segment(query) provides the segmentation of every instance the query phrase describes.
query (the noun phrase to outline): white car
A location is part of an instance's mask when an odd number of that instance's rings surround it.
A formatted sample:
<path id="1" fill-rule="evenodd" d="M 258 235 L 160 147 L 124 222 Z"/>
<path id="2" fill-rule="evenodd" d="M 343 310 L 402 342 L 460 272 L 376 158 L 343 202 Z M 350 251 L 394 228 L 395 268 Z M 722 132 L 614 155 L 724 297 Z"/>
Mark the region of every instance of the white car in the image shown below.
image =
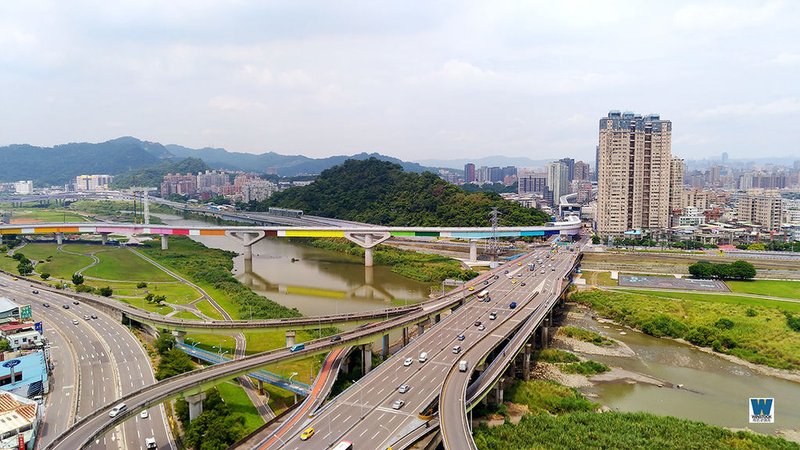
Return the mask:
<path id="1" fill-rule="evenodd" d="M 142 412 L 141 410 L 140 417 L 142 419 L 147 419 L 149 417 L 149 413 L 148 410 L 143 410 Z"/>
<path id="2" fill-rule="evenodd" d="M 413 359 L 409 357 L 404 360 L 404 366 L 409 366 L 413 363 Z"/>
<path id="3" fill-rule="evenodd" d="M 404 385 L 399 386 L 398 391 L 399 393 L 403 394 L 409 391 L 410 387 L 410 386 L 406 384 L 402 384 Z"/>
<path id="4" fill-rule="evenodd" d="M 452 348 L 452 353 L 457 354 L 459 354 L 461 351 L 461 347 L 457 345 Z"/>
<path id="5" fill-rule="evenodd" d="M 392 408 L 396 410 L 398 410 L 406 403 L 402 400 L 397 400 L 392 404 Z"/>
<path id="6" fill-rule="evenodd" d="M 123 411 L 127 408 L 126 404 L 122 403 L 121 403 L 111 408 L 113 409 L 109 412 L 109 416 L 113 418 L 114 417 L 116 417 L 119 413 Z"/>

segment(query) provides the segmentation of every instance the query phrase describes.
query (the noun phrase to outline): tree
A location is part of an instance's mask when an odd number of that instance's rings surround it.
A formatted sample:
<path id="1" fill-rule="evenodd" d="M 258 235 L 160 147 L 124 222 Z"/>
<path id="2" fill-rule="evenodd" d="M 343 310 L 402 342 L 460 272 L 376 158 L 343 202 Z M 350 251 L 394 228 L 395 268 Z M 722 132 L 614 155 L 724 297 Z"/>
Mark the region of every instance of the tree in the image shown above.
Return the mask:
<path id="1" fill-rule="evenodd" d="M 32 273 L 34 269 L 30 261 L 26 260 L 22 261 L 20 261 L 17 267 L 17 269 L 20 275 L 25 276 L 26 276 Z"/>
<path id="2" fill-rule="evenodd" d="M 690 265 L 688 269 L 691 275 L 695 278 L 711 278 L 714 276 L 715 272 L 713 264 L 707 261 L 698 261 L 697 263 Z"/>
<path id="3" fill-rule="evenodd" d="M 27 259 L 23 253 L 22 253 L 17 252 L 12 255 L 12 258 L 18 261 L 27 260 Z"/>
<path id="4" fill-rule="evenodd" d="M 600 237 L 596 235 L 592 235 L 592 244 L 597 245 L 598 245 L 602 242 Z"/>
<path id="5" fill-rule="evenodd" d="M 78 273 L 74 273 L 72 276 L 72 282 L 75 286 L 80 285 L 84 283 L 84 277 L 82 274 Z"/>
<path id="6" fill-rule="evenodd" d="M 747 248 L 749 250 L 762 251 L 766 250 L 766 245 L 761 243 L 752 243 L 754 244 L 750 244 Z"/>
<path id="7" fill-rule="evenodd" d="M 41 279 L 43 280 L 47 280 L 50 276 L 50 274 L 46 272 L 44 272 L 40 274 Z"/>
<path id="8" fill-rule="evenodd" d="M 148 284 L 145 282 L 141 282 L 137 283 L 137 288 L 139 289 L 143 289 L 147 288 Z"/>
<path id="9" fill-rule="evenodd" d="M 111 297 L 113 294 L 113 290 L 111 287 L 107 286 L 106 287 L 102 287 L 97 290 L 98 294 L 107 297 Z"/>
<path id="10" fill-rule="evenodd" d="M 173 348 L 160 358 L 155 377 L 158 381 L 183 373 L 188 372 L 194 369 L 194 364 L 189 357 L 179 349 Z"/>
<path id="11" fill-rule="evenodd" d="M 0 353 L 8 351 L 12 350 L 10 344 L 8 340 L 4 338 L 0 338 Z"/>
<path id="12" fill-rule="evenodd" d="M 166 331 L 162 331 L 154 342 L 154 346 L 160 355 L 165 355 L 169 351 L 173 349 L 176 343 L 175 337 L 170 333 Z"/>
<path id="13" fill-rule="evenodd" d="M 748 261 L 738 260 L 731 264 L 733 271 L 732 276 L 738 279 L 745 280 L 754 278 L 756 275 L 756 270 L 752 263 L 746 262 Z"/>

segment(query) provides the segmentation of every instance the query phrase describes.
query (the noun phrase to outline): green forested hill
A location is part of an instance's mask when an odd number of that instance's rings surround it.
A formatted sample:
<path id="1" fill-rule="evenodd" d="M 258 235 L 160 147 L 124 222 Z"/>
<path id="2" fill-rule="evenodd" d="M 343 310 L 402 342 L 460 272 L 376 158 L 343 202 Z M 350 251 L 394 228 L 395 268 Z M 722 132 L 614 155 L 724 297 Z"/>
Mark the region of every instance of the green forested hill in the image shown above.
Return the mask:
<path id="1" fill-rule="evenodd" d="M 421 174 L 404 172 L 399 165 L 371 158 L 363 161 L 347 160 L 343 164 L 323 171 L 314 183 L 308 186 L 292 188 L 275 194 L 264 202 L 251 205 L 253 209 L 262 211 L 272 206 L 301 209 L 307 214 L 392 226 L 489 226 L 488 214 L 492 207 L 497 207 L 502 212 L 500 226 L 541 225 L 549 218 L 542 210 L 525 208 L 513 202 L 505 201 L 495 193 L 468 193 L 457 186 L 448 183 L 428 171 Z"/>

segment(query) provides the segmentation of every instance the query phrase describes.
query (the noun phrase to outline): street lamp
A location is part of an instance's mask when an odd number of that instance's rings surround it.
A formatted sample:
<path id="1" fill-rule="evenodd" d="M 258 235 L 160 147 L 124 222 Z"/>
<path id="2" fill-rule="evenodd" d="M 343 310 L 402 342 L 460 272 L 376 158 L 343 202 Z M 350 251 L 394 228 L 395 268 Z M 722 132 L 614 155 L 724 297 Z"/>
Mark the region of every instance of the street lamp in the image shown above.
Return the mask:
<path id="1" fill-rule="evenodd" d="M 292 372 L 289 377 L 288 381 L 291 386 L 292 383 L 292 378 L 298 375 L 298 372 Z"/>

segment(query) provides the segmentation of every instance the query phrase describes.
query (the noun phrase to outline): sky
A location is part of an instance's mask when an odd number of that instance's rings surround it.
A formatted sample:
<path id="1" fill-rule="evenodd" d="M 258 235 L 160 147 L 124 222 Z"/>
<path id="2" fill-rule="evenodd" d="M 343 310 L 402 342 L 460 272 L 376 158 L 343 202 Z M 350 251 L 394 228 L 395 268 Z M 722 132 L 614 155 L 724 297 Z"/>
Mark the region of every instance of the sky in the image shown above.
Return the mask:
<path id="1" fill-rule="evenodd" d="M 495 154 L 543 159 L 565 157 L 593 160 L 599 120 L 611 110 L 657 113 L 673 122 L 673 155 L 692 159 L 713 158 L 727 151 L 732 158 L 800 155 L 800 2 L 794 1 L 450 1 L 217 1 L 199 0 L 71 1 L 3 0 L 0 11 L 0 145 L 19 143 L 47 146 L 70 142 L 99 142 L 121 136 L 199 148 L 209 146 L 250 153 L 274 152 L 318 157 L 374 151 L 408 160 L 474 158 Z"/>

